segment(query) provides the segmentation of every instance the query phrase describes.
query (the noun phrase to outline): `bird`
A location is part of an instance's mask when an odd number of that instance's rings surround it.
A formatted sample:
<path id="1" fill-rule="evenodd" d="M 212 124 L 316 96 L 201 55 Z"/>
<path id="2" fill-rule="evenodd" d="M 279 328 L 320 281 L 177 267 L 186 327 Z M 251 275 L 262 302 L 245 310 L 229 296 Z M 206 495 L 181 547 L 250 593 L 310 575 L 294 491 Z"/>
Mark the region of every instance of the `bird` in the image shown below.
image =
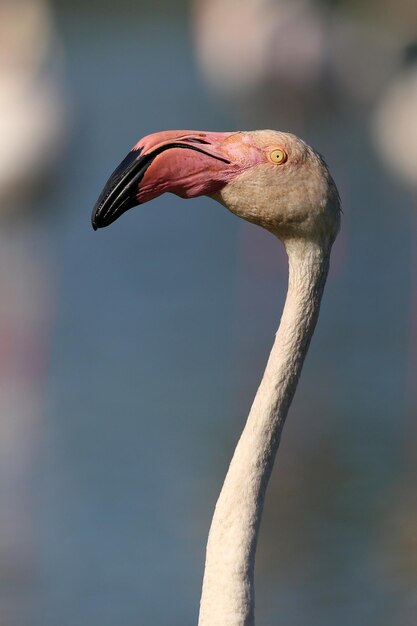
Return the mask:
<path id="1" fill-rule="evenodd" d="M 68 112 L 63 93 L 62 66 L 62 51 L 48 0 L 25 0 L 21 2 L 0 2 L 0 137 L 0 215 L 19 215 L 21 210 L 33 209 L 33 193 L 54 169 L 66 147 Z M 25 150 L 19 149 L 25 144 Z"/>
<path id="2" fill-rule="evenodd" d="M 236 216 L 265 228 L 282 242 L 287 252 L 289 272 L 287 294 L 278 330 L 264 373 L 225 478 L 215 509 L 208 538 L 198 626 L 253 626 L 255 622 L 254 568 L 256 547 L 266 490 L 280 441 L 282 429 L 295 392 L 305 357 L 318 319 L 320 304 L 328 272 L 331 249 L 340 227 L 341 201 L 336 185 L 322 156 L 295 135 L 275 130 L 220 132 L 171 130 L 151 134 L 138 141 L 110 177 L 93 209 L 92 224 L 94 229 L 107 227 L 129 209 L 169 192 L 186 199 L 206 195 L 218 201 Z"/>
<path id="3" fill-rule="evenodd" d="M 417 126 L 415 122 L 415 108 L 417 104 L 417 40 L 409 43 L 402 52 L 402 58 L 394 75 L 380 95 L 371 118 L 371 132 L 377 152 L 386 167 L 390 170 L 415 193 L 417 189 Z"/>

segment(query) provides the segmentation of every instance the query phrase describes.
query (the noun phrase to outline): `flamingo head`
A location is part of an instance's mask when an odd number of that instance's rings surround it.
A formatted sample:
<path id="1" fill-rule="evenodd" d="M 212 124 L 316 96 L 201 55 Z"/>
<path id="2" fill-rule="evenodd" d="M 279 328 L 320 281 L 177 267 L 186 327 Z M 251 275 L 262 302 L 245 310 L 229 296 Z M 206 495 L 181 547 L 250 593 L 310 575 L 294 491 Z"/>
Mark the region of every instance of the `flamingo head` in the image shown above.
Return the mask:
<path id="1" fill-rule="evenodd" d="M 264 130 L 244 132 L 165 131 L 146 136 L 137 143 L 110 177 L 93 210 L 92 221 L 94 229 L 108 226 L 129 209 L 153 199 L 165 192 L 171 192 L 183 198 L 191 198 L 204 195 L 212 196 L 237 216 L 268 229 L 283 240 L 302 237 L 332 243 L 338 231 L 340 216 L 340 204 L 338 192 L 324 161 L 314 150 L 294 135 L 277 131 Z"/>

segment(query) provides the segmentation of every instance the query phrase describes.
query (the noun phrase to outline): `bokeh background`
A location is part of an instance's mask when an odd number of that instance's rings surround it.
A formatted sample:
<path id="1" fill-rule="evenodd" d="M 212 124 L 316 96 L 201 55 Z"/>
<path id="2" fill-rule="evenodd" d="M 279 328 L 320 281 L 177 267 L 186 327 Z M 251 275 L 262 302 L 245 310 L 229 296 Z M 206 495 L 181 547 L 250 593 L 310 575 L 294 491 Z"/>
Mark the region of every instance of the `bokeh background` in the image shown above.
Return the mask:
<path id="1" fill-rule="evenodd" d="M 236 218 L 207 198 L 185 202 L 169 195 L 127 213 L 108 230 L 92 232 L 90 211 L 109 174 L 140 136 L 166 128 L 230 130 L 272 127 L 298 133 L 325 155 L 341 192 L 344 213 L 318 326 L 285 431 L 268 494 L 257 560 L 257 624 L 415 626 L 417 611 L 417 390 L 417 6 L 407 0 L 166 0 L 130 1 L 0 0 L 0 622 L 2 626 L 130 626 L 144 624 L 196 625 L 206 537 L 217 494 L 266 362 L 285 296 L 287 268 L 284 252 L 271 235 Z"/>

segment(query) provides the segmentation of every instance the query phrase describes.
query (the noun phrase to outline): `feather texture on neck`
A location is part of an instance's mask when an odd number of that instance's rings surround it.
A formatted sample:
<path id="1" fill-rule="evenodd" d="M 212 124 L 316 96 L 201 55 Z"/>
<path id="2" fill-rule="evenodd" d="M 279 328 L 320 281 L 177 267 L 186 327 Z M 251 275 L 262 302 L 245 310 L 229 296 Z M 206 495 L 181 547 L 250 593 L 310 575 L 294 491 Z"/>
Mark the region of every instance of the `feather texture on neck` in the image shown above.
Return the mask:
<path id="1" fill-rule="evenodd" d="M 266 489 L 279 444 L 282 430 L 295 391 L 302 367 L 317 320 L 323 290 L 327 275 L 330 250 L 314 242 L 293 239 L 285 242 L 289 260 L 289 280 L 287 296 L 276 338 L 261 382 L 251 408 L 250 413 L 231 462 L 214 513 L 207 546 L 205 571 L 200 608 L 199 626 L 254 626 L 254 569 L 257 540 Z"/>

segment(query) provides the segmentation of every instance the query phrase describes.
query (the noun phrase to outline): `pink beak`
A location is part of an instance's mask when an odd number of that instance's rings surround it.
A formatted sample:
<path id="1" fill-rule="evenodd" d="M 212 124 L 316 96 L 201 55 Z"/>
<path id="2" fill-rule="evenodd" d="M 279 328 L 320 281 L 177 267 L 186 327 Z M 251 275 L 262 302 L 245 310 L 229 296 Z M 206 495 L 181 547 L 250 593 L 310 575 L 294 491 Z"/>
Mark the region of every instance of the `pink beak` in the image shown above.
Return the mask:
<path id="1" fill-rule="evenodd" d="M 243 145 L 238 133 L 190 131 L 165 131 L 146 136 L 137 143 L 113 173 L 106 184 L 93 210 L 92 223 L 94 229 L 108 226 L 130 208 L 146 202 L 166 192 L 170 192 L 184 198 L 191 198 L 203 195 L 211 195 L 218 191 L 248 167 L 254 164 L 245 152 L 252 152 L 248 146 L 239 156 L 239 149 Z"/>

